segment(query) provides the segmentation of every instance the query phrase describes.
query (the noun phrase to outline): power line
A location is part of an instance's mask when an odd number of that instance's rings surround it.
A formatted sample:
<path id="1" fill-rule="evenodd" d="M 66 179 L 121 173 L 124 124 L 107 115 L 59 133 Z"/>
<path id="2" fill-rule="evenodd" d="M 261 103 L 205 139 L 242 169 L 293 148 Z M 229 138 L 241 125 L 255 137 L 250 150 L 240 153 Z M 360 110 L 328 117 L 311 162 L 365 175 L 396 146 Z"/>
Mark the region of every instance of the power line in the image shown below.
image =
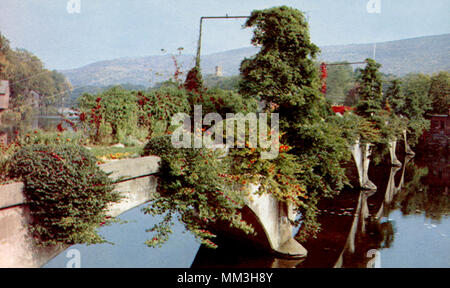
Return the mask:
<path id="1" fill-rule="evenodd" d="M 364 61 L 360 62 L 350 62 L 334 63 L 324 63 L 328 66 L 346 65 L 353 65 L 366 64 L 366 62 Z"/>
<path id="2" fill-rule="evenodd" d="M 12 82 L 9 84 L 14 84 L 22 82 L 33 78 L 43 74 L 46 73 L 52 73 L 52 71 L 48 70 L 41 72 L 27 78 Z"/>

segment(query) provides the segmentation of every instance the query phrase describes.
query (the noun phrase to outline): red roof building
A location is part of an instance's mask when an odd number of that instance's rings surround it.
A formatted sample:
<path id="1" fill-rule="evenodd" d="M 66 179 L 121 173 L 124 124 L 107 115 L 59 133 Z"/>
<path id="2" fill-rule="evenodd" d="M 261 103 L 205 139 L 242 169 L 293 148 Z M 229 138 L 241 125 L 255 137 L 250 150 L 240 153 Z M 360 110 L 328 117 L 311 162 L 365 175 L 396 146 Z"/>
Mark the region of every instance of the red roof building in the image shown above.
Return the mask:
<path id="1" fill-rule="evenodd" d="M 9 81 L 5 80 L 0 80 L 0 125 L 1 123 L 1 115 L 4 110 L 8 109 L 9 105 L 10 93 L 9 85 Z"/>
<path id="2" fill-rule="evenodd" d="M 9 105 L 10 92 L 9 85 L 9 81 L 5 80 L 0 80 L 0 110 L 4 110 L 8 109 Z"/>
<path id="3" fill-rule="evenodd" d="M 354 108 L 347 106 L 332 106 L 332 109 L 334 113 L 343 115 L 345 112 L 349 111 L 353 111 L 354 109 Z"/>

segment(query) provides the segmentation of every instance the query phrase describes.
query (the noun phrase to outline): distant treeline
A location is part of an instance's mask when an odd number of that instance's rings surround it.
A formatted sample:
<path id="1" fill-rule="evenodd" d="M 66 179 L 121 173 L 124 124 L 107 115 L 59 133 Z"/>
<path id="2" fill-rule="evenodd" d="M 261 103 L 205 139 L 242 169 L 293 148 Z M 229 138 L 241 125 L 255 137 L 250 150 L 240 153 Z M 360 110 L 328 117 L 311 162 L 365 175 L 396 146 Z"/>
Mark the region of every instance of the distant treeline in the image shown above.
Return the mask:
<path id="1" fill-rule="evenodd" d="M 390 90 L 394 85 L 398 85 L 399 93 L 405 95 L 414 95 L 419 98 L 426 98 L 431 104 L 429 113 L 447 114 L 450 106 L 450 99 L 449 95 L 450 85 L 450 73 L 446 71 L 441 71 L 430 76 L 425 74 L 417 73 L 411 73 L 402 77 L 396 77 L 396 75 L 380 73 L 383 81 L 383 89 L 384 95 L 388 95 Z M 361 68 L 353 69 L 352 65 L 347 64 L 343 61 L 342 65 L 329 65 L 327 68 L 327 85 L 326 98 L 334 105 L 338 105 L 355 106 L 359 101 L 358 90 L 358 82 L 361 76 Z M 240 75 L 226 76 L 206 75 L 203 80 L 205 87 L 211 89 L 218 88 L 224 90 L 237 92 L 239 88 Z M 114 86 L 88 86 L 75 89 L 71 94 L 68 106 L 77 106 L 77 99 L 85 93 L 94 94 L 103 92 L 113 87 Z M 144 91 L 149 91 L 175 85 L 171 80 L 157 83 L 153 87 L 149 88 L 142 85 L 126 84 L 119 85 L 125 90 Z M 403 103 L 389 103 L 397 106 Z M 317 63 L 318 70 L 320 69 Z"/>
<path id="2" fill-rule="evenodd" d="M 69 94 L 71 86 L 63 74 L 56 71 L 51 71 L 44 68 L 44 65 L 38 57 L 23 49 L 13 49 L 10 47 L 9 40 L 0 33 L 0 79 L 9 80 L 11 93 L 10 98 L 10 108 L 27 115 L 27 111 L 36 111 L 35 105 L 39 105 L 40 112 L 48 112 L 52 107 L 59 106 L 63 103 L 65 97 Z M 38 103 L 33 102 L 31 91 L 34 91 L 40 95 Z"/>
<path id="3" fill-rule="evenodd" d="M 441 71 L 430 76 L 425 74 L 417 73 L 411 73 L 401 77 L 397 77 L 392 74 L 385 74 L 381 73 L 381 78 L 383 81 L 383 93 L 387 100 L 390 89 L 399 89 L 400 95 L 415 95 L 410 99 L 419 98 L 426 98 L 431 104 L 429 112 L 441 114 L 447 114 L 450 104 L 449 100 L 450 80 L 450 73 L 446 71 Z M 359 99 L 357 91 L 358 87 L 357 83 L 361 76 L 361 68 L 353 69 L 351 65 L 346 65 L 344 61 L 341 65 L 329 65 L 327 68 L 328 72 L 326 97 L 333 105 L 342 105 L 353 106 L 357 103 Z M 390 103 L 388 104 L 397 106 L 404 103 Z"/>
<path id="4" fill-rule="evenodd" d="M 213 75 L 207 75 L 203 80 L 206 87 L 210 89 L 218 88 L 223 90 L 230 91 L 237 91 L 239 83 L 240 76 L 221 77 Z M 74 88 L 65 104 L 66 107 L 77 107 L 79 103 L 79 99 L 82 95 L 86 94 L 99 94 L 105 91 L 109 90 L 118 85 L 110 85 L 108 86 L 86 86 L 78 88 Z M 160 82 L 156 83 L 153 87 L 147 87 L 143 85 L 138 85 L 127 83 L 119 84 L 119 86 L 125 90 L 132 91 L 148 91 L 157 90 L 163 87 L 170 87 L 176 85 L 176 83 L 169 80 L 169 81 Z"/>

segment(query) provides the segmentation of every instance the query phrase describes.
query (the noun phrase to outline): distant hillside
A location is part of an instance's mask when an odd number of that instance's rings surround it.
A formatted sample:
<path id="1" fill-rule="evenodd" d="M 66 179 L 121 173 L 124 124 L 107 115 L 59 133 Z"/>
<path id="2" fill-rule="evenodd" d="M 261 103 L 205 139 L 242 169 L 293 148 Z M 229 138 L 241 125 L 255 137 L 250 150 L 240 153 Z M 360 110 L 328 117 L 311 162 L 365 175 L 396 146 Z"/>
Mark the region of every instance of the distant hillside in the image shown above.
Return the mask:
<path id="1" fill-rule="evenodd" d="M 114 60 L 98 62 L 77 69 L 61 71 L 71 82 L 74 87 L 79 87 L 88 85 L 95 86 L 105 86 L 123 83 L 128 83 L 138 85 L 151 86 L 156 83 L 167 80 L 176 71 L 171 54 L 162 56 L 154 56 L 134 58 L 123 58 Z M 380 43 L 376 43 L 376 60 L 383 65 L 382 72 L 401 76 L 411 72 L 428 74 L 443 70 L 450 71 L 450 34 L 423 37 Z M 204 75 L 213 74 L 217 65 L 223 66 L 223 75 L 228 76 L 239 74 L 239 67 L 242 60 L 257 53 L 258 47 L 248 47 L 202 56 L 202 70 Z M 338 46 L 327 46 L 321 47 L 322 52 L 318 59 L 326 62 L 349 61 L 360 61 L 373 56 L 374 44 L 353 44 Z M 177 55 L 177 61 L 183 72 L 189 70 L 194 64 L 194 55 Z"/>
<path id="2" fill-rule="evenodd" d="M 382 64 L 381 72 L 390 73 L 400 76 L 410 73 L 422 73 L 429 74 L 443 70 L 450 71 L 450 34 L 422 37 L 402 40 L 379 43 L 376 44 L 376 61 Z M 374 44 L 353 44 L 355 45 L 335 46 L 330 46 L 322 47 L 322 53 L 320 58 L 330 62 L 341 61 L 361 61 L 368 57 L 373 58 Z"/>

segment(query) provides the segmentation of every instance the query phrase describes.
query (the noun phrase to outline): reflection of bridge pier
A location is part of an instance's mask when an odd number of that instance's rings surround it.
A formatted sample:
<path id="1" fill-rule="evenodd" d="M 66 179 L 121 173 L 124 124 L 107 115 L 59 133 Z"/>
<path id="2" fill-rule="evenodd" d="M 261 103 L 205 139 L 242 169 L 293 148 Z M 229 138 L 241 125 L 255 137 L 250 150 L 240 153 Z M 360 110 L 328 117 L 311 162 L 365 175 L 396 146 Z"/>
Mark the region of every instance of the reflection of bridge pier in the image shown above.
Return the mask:
<path id="1" fill-rule="evenodd" d="M 353 254 L 357 252 L 356 242 L 362 243 L 357 239 L 367 237 L 367 220 L 372 225 L 380 224 L 380 221 L 383 216 L 387 216 L 390 212 L 391 204 L 395 196 L 401 189 L 404 183 L 405 174 L 407 163 L 410 161 L 411 157 L 407 156 L 404 163 L 400 180 L 398 185 L 395 184 L 395 176 L 401 168 L 397 166 L 394 166 L 390 168 L 389 178 L 384 195 L 384 199 L 381 205 L 373 217 L 370 217 L 368 202 L 369 197 L 375 195 L 377 191 L 360 191 L 358 202 L 353 219 L 353 221 L 344 247 L 338 259 L 334 265 L 334 268 L 345 267 L 345 256 L 349 254 Z M 366 254 L 370 249 L 366 251 L 358 251 Z M 362 255 L 362 258 L 367 257 L 367 255 Z M 377 249 L 380 247 L 375 247 L 373 248 Z"/>
<path id="2" fill-rule="evenodd" d="M 395 184 L 395 176 L 400 169 L 400 167 L 391 167 L 390 175 L 386 189 L 384 200 L 375 216 L 375 219 L 379 220 L 383 217 L 388 215 L 390 212 L 390 208 L 395 196 L 400 192 L 404 182 L 405 173 L 407 164 L 412 158 L 409 156 L 407 156 L 404 163 L 400 180 L 398 185 Z"/>

